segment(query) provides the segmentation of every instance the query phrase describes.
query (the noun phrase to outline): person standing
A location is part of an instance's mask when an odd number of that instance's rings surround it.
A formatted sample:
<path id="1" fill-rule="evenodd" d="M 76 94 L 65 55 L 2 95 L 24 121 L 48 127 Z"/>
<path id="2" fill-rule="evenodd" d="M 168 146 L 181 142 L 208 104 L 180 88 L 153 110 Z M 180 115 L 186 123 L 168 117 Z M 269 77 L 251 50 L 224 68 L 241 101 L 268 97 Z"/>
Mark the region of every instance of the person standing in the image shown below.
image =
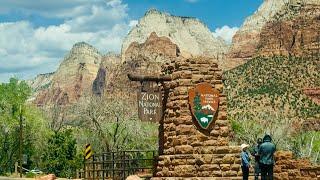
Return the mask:
<path id="1" fill-rule="evenodd" d="M 254 172 L 255 180 L 258 180 L 259 178 L 259 174 L 260 176 L 261 170 L 259 165 L 260 163 L 259 164 L 260 155 L 258 154 L 259 152 L 259 148 L 260 146 L 263 142 L 262 138 L 258 138 L 257 143 L 257 144 L 254 149 L 252 154 L 255 158 L 255 163 Z"/>
<path id="2" fill-rule="evenodd" d="M 274 162 L 274 154 L 276 150 L 274 143 L 272 143 L 272 139 L 270 135 L 266 134 L 263 139 L 263 143 L 260 145 L 258 153 L 260 156 L 259 162 L 260 162 L 261 175 L 261 179 L 264 180 L 273 180 L 273 172 Z"/>
<path id="3" fill-rule="evenodd" d="M 246 144 L 242 144 L 241 147 L 242 150 L 241 155 L 241 167 L 243 176 L 243 180 L 248 180 L 249 175 L 250 161 L 251 160 L 250 157 L 249 153 L 247 152 L 247 148 L 250 146 Z"/>

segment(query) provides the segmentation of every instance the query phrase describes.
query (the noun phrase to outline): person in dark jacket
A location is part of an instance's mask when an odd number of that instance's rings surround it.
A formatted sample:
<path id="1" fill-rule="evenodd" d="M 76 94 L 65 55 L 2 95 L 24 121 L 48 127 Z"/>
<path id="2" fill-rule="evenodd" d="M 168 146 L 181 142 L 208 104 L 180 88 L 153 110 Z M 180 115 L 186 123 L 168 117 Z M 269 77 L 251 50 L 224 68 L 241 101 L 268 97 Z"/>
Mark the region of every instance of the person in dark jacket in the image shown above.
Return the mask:
<path id="1" fill-rule="evenodd" d="M 261 168 L 260 170 L 259 163 L 260 155 L 258 154 L 259 152 L 259 148 L 260 146 L 263 142 L 262 138 L 258 138 L 257 143 L 258 144 L 254 147 L 252 155 L 255 157 L 255 163 L 254 172 L 255 180 L 258 180 L 259 178 L 260 172 L 261 174 Z"/>
<path id="2" fill-rule="evenodd" d="M 263 143 L 260 145 L 258 153 L 260 156 L 259 160 L 261 172 L 261 179 L 264 180 L 273 180 L 273 175 L 274 159 L 274 154 L 276 150 L 274 143 L 272 143 L 272 139 L 270 135 L 266 134 L 263 139 Z"/>
<path id="3" fill-rule="evenodd" d="M 247 152 L 247 148 L 250 146 L 246 144 L 242 144 L 241 147 L 242 150 L 241 155 L 241 167 L 243 176 L 243 180 L 248 180 L 249 175 L 250 161 L 251 160 L 250 157 L 249 153 Z"/>

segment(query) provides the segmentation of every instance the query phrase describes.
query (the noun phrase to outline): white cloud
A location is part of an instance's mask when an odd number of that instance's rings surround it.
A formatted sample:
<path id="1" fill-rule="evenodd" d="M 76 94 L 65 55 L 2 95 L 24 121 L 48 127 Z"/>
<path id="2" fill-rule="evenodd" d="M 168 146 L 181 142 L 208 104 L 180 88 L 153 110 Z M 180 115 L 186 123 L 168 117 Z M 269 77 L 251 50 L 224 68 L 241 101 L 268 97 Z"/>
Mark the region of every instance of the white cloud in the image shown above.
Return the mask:
<path id="1" fill-rule="evenodd" d="M 238 30 L 240 28 L 236 27 L 232 27 L 232 28 L 228 26 L 227 27 L 226 25 L 221 28 L 217 28 L 213 34 L 214 37 L 220 37 L 226 41 L 227 43 L 231 43 L 232 42 L 232 38 Z"/>
<path id="2" fill-rule="evenodd" d="M 131 28 L 136 26 L 138 24 L 138 20 L 131 20 L 129 23 L 129 25 Z"/>
<path id="3" fill-rule="evenodd" d="M 1 14 L 10 12 L 11 11 L 19 11 L 25 14 L 30 14 L 34 13 L 42 16 L 49 17 L 55 17 L 68 18 L 75 17 L 79 15 L 84 14 L 89 9 L 92 4 L 97 4 L 102 5 L 106 3 L 106 2 L 110 2 L 119 1 L 117 0 L 89 0 L 91 1 L 85 0 L 71 0 L 63 1 L 59 0 L 55 1 L 51 0 L 37 0 L 36 3 L 31 3 L 30 1 L 26 0 L 20 1 L 22 0 L 0 0 L 1 4 L 0 8 L 0 12 Z"/>
<path id="4" fill-rule="evenodd" d="M 33 77 L 40 73 L 45 73 L 55 71 L 61 61 L 66 54 L 76 42 L 84 41 L 96 47 L 100 52 L 104 53 L 111 51 L 120 52 L 122 40 L 126 35 L 135 20 L 130 20 L 127 14 L 127 5 L 122 3 L 120 0 L 115 0 L 107 2 L 103 0 L 92 0 L 90 6 L 83 3 L 83 0 L 70 0 L 70 4 L 80 2 L 78 6 L 73 6 L 73 9 L 79 9 L 74 11 L 75 17 L 70 14 L 65 16 L 73 18 L 65 18 L 63 23 L 56 25 L 35 27 L 32 22 L 26 21 L 21 21 L 6 23 L 0 23 L 0 81 L 7 81 L 9 77 L 15 75 L 23 79 Z M 34 9 L 36 9 L 37 5 L 31 5 L 18 0 L 12 0 L 13 3 L 19 3 Z M 40 3 L 50 3 L 46 1 L 42 0 Z M 51 2 L 56 6 L 63 5 Z"/>

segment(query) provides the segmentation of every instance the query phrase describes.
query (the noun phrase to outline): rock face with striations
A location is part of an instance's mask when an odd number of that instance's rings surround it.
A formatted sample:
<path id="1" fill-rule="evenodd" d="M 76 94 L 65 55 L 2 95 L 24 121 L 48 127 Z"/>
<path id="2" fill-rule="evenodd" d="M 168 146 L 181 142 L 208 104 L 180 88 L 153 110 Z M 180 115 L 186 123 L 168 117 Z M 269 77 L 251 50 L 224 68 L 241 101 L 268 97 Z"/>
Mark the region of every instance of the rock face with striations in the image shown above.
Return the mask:
<path id="1" fill-rule="evenodd" d="M 172 43 L 168 37 L 158 37 L 156 33 L 152 32 L 145 42 L 139 44 L 138 42 L 134 42 L 130 44 L 125 53 L 126 60 L 125 65 L 126 63 L 129 68 L 136 73 L 151 74 L 161 74 L 161 65 L 165 64 L 169 60 L 173 58 L 179 57 L 180 53 L 180 49 L 176 44 Z"/>
<path id="2" fill-rule="evenodd" d="M 61 104 L 67 104 L 76 102 L 83 94 L 87 93 L 91 93 L 92 87 L 92 83 L 96 77 L 98 71 L 102 56 L 95 48 L 88 44 L 83 42 L 75 44 L 71 50 L 61 63 L 57 71 L 54 73 L 50 87 L 39 94 L 36 99 L 36 104 L 40 105 Z"/>
<path id="3" fill-rule="evenodd" d="M 275 15 L 272 21 L 268 22 L 263 28 L 260 35 L 260 40 L 259 45 L 258 54 L 264 56 L 280 55 L 289 56 L 289 55 L 296 56 L 306 56 L 319 57 L 317 58 L 319 61 L 320 45 L 320 1 L 316 2 L 318 3 L 311 4 L 311 1 L 307 4 L 295 3 L 297 4 L 290 4 L 287 9 L 280 12 Z"/>
<path id="4" fill-rule="evenodd" d="M 282 9 L 285 5 L 285 1 L 281 0 L 265 0 L 256 12 L 251 16 L 247 18 L 242 26 L 239 30 L 234 36 L 231 48 L 228 54 L 229 57 L 234 58 L 251 58 L 256 51 L 257 46 L 259 42 L 261 30 L 267 22 L 271 20 L 274 15 Z"/>
<path id="5" fill-rule="evenodd" d="M 36 78 L 27 81 L 28 84 L 32 89 L 35 94 L 35 95 L 42 90 L 48 88 L 51 84 L 52 79 L 54 74 L 54 72 L 52 72 L 50 73 L 40 74 L 36 76 Z"/>
<path id="6" fill-rule="evenodd" d="M 319 9 L 320 1 L 316 0 L 310 0 L 306 1 L 300 0 L 266 0 L 252 16 L 248 17 L 240 29 L 233 38 L 233 42 L 227 57 L 228 69 L 235 67 L 246 62 L 246 60 L 259 55 L 265 56 L 280 55 L 287 55 L 291 54 L 299 56 L 311 54 L 319 50 L 319 42 L 317 43 L 319 35 Z"/>
<path id="7" fill-rule="evenodd" d="M 183 17 L 175 16 L 152 9 L 148 11 L 145 15 L 134 28 L 130 31 L 128 35 L 124 40 L 122 47 L 122 60 L 125 61 L 127 57 L 125 52 L 126 52 L 131 43 L 135 42 L 140 43 L 144 43 L 153 31 L 159 36 L 163 36 L 167 37 L 175 44 L 180 48 L 182 55 L 191 55 L 196 56 L 203 55 L 218 58 L 222 58 L 227 51 L 228 47 L 224 41 L 218 38 L 214 38 L 210 30 L 202 22 L 195 18 Z"/>
<path id="8" fill-rule="evenodd" d="M 117 80 L 116 79 L 121 72 L 120 71 L 121 63 L 121 59 L 120 55 L 112 53 L 108 53 L 108 54 L 102 57 L 99 69 L 95 79 L 93 82 L 92 90 L 94 94 L 99 96 L 103 95 L 106 90 L 108 91 L 112 91 Z"/>

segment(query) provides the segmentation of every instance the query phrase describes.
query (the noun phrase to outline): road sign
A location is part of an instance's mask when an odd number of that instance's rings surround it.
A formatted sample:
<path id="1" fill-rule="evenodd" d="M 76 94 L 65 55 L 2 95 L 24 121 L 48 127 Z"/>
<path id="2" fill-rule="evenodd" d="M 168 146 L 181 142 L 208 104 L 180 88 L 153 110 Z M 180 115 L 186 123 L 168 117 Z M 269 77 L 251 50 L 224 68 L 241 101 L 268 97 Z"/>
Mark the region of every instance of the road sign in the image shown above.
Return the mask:
<path id="1" fill-rule="evenodd" d="M 138 92 L 138 112 L 139 118 L 143 121 L 149 121 L 156 122 L 160 121 L 160 120 L 162 116 L 162 96 L 161 92 Z"/>
<path id="2" fill-rule="evenodd" d="M 86 160 L 91 158 L 91 157 L 93 153 L 92 154 L 92 149 L 90 144 L 87 144 L 85 150 L 85 158 Z"/>
<path id="3" fill-rule="evenodd" d="M 207 83 L 200 83 L 193 89 L 189 89 L 189 102 L 191 111 L 196 120 L 196 121 L 200 127 L 204 129 L 208 129 L 213 122 L 218 109 L 219 103 L 219 91 L 215 89 L 213 89 L 211 85 Z"/>

